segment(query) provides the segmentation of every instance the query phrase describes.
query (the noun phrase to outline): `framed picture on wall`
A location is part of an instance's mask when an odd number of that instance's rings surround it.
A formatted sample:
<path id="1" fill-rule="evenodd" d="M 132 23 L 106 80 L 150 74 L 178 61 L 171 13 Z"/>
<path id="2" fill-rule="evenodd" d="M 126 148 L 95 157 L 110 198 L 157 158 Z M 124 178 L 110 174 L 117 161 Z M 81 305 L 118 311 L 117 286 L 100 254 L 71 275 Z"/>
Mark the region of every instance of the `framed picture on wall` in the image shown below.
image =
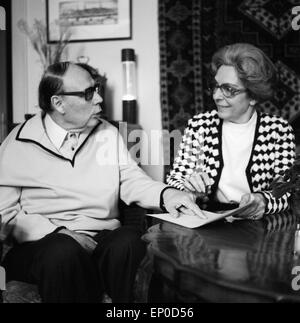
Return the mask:
<path id="1" fill-rule="evenodd" d="M 47 0 L 47 26 L 48 42 L 53 43 L 58 42 L 61 34 L 67 31 L 71 33 L 70 42 L 97 41 L 131 39 L 132 35 L 132 26 L 131 15 L 132 9 L 131 0 Z"/>

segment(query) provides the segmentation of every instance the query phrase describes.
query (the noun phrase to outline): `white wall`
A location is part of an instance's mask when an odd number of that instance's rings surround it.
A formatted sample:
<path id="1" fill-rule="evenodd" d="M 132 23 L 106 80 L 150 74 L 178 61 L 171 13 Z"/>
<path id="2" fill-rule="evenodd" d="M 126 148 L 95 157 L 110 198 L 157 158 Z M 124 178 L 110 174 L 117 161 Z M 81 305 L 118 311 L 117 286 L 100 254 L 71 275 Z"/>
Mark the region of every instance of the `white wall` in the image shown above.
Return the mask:
<path id="1" fill-rule="evenodd" d="M 160 92 L 159 85 L 159 51 L 158 28 L 158 0 L 132 0 L 132 22 L 133 36 L 131 40 L 87 42 L 79 43 L 71 43 L 68 47 L 68 60 L 76 60 L 78 56 L 83 55 L 90 57 L 89 64 L 99 69 L 99 73 L 105 73 L 108 79 L 107 108 L 111 110 L 110 116 L 115 120 L 122 120 L 122 104 L 121 100 L 122 82 L 121 48 L 134 48 L 137 56 L 138 103 L 139 107 L 139 117 L 138 122 L 149 136 L 151 130 L 161 130 Z M 13 22 L 13 110 L 14 122 L 23 122 L 25 113 L 36 113 L 37 109 L 37 88 L 42 72 L 42 68 L 37 55 L 24 35 L 16 27 L 17 21 L 21 18 L 25 18 L 31 25 L 35 18 L 45 20 L 45 0 L 12 0 Z M 155 179 L 162 180 L 163 166 L 158 166 L 144 166 L 147 173 Z M 142 151 L 147 151 L 147 146 L 145 142 L 142 147 Z"/>

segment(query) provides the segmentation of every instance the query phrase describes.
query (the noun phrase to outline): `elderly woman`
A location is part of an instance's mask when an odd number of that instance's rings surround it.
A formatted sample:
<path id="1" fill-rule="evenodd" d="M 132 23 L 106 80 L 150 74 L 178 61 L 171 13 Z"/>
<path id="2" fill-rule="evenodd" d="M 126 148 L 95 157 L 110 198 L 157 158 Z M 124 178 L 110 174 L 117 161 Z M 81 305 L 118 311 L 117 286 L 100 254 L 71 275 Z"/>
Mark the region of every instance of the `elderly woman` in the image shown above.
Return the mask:
<path id="1" fill-rule="evenodd" d="M 273 64 L 267 56 L 259 49 L 252 45 L 239 43 L 227 46 L 214 53 L 211 64 L 212 80 L 210 88 L 216 107 L 213 111 L 199 114 L 190 119 L 184 133 L 180 147 L 171 172 L 167 179 L 168 184 L 177 188 L 191 192 L 197 197 L 203 200 L 208 200 L 213 203 L 224 203 L 232 205 L 248 206 L 241 216 L 250 219 L 261 219 L 264 214 L 270 214 L 283 211 L 288 208 L 288 193 L 277 199 L 272 194 L 270 187 L 271 182 L 283 171 L 291 166 L 295 157 L 295 146 L 292 128 L 285 119 L 259 111 L 257 104 L 272 97 L 275 78 L 275 69 Z"/>

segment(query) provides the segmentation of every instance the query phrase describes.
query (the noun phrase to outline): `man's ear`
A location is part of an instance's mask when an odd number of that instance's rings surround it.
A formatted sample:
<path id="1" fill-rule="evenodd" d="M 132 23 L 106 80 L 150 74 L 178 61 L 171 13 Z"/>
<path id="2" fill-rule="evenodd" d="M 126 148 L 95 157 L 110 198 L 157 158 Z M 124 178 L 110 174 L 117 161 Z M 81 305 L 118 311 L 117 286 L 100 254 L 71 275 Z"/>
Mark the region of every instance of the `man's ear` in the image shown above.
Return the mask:
<path id="1" fill-rule="evenodd" d="M 65 114 L 64 103 L 61 97 L 55 95 L 51 97 L 51 101 L 53 108 L 57 111 L 62 114 Z"/>

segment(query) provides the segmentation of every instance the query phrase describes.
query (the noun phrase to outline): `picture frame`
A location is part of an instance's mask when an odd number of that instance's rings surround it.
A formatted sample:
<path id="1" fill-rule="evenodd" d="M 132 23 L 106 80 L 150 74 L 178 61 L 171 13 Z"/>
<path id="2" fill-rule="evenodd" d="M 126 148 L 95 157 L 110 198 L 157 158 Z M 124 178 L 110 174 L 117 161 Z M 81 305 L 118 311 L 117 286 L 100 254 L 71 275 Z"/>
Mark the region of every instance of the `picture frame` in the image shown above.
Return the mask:
<path id="1" fill-rule="evenodd" d="M 48 43 L 55 43 L 60 41 L 60 36 L 67 28 L 71 35 L 69 42 L 104 41 L 128 39 L 132 39 L 132 0 L 47 0 L 46 7 L 47 31 Z"/>

